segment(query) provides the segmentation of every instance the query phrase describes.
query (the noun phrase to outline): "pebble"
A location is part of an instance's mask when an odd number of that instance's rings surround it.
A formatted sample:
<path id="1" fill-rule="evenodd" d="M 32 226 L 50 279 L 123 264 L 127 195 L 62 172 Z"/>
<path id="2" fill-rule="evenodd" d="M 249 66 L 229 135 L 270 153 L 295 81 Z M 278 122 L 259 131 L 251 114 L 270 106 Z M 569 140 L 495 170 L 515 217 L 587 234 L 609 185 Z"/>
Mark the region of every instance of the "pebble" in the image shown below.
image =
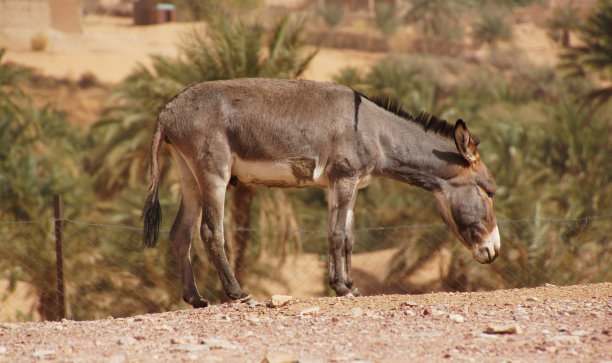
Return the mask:
<path id="1" fill-rule="evenodd" d="M 47 358 L 50 356 L 55 355 L 55 350 L 38 350 L 31 354 L 35 357 L 40 358 Z"/>
<path id="2" fill-rule="evenodd" d="M 7 350 L 6 347 L 2 346 L 0 346 L 0 354 L 2 354 L 6 353 Z"/>
<path id="3" fill-rule="evenodd" d="M 202 343 L 207 345 L 212 349 L 235 349 L 238 347 L 227 340 L 223 339 L 207 338 L 202 341 Z"/>
<path id="4" fill-rule="evenodd" d="M 363 315 L 363 311 L 361 308 L 357 307 L 350 309 L 345 315 L 347 316 L 354 317 L 360 317 Z"/>
<path id="5" fill-rule="evenodd" d="M 462 323 L 465 322 L 465 318 L 459 314 L 451 314 L 447 317 L 452 320 L 458 323 Z"/>
<path id="6" fill-rule="evenodd" d="M 541 301 L 538 298 L 534 297 L 529 297 L 525 300 L 528 301 L 532 302 L 536 302 Z"/>
<path id="7" fill-rule="evenodd" d="M 505 325 L 491 325 L 486 328 L 484 332 L 488 334 L 522 334 L 522 329 L 516 324 L 509 324 Z"/>
<path id="8" fill-rule="evenodd" d="M 571 335 L 576 336 L 582 336 L 589 335 L 590 333 L 590 331 L 586 330 L 576 330 L 571 333 Z"/>
<path id="9" fill-rule="evenodd" d="M 416 302 L 409 300 L 407 301 L 402 305 L 412 307 L 416 307 L 419 305 Z"/>
<path id="10" fill-rule="evenodd" d="M 268 352 L 264 358 L 263 357 L 262 363 L 291 363 L 298 362 L 298 360 L 294 358 L 289 353 L 278 351 L 271 351 L 273 352 Z"/>
<path id="11" fill-rule="evenodd" d="M 197 345 L 178 345 L 172 348 L 172 350 L 177 351 L 192 352 L 205 351 L 209 351 L 210 349 L 211 348 L 207 345 L 201 344 Z"/>
<path id="12" fill-rule="evenodd" d="M 311 314 L 320 310 L 319 306 L 313 306 L 315 307 L 308 308 L 304 310 L 303 310 L 298 314 L 301 315 L 306 315 Z"/>
<path id="13" fill-rule="evenodd" d="M 117 342 L 119 345 L 130 345 L 135 343 L 136 341 L 137 340 L 130 336 L 125 336 L 120 338 L 119 339 Z"/>
<path id="14" fill-rule="evenodd" d="M 577 336 L 571 336 L 563 335 L 561 336 L 555 336 L 547 339 L 547 341 L 557 345 L 570 344 L 576 344 L 580 343 L 580 338 Z"/>
<path id="15" fill-rule="evenodd" d="M 269 307 L 275 308 L 283 306 L 293 300 L 293 297 L 288 295 L 273 295 L 265 304 Z"/>

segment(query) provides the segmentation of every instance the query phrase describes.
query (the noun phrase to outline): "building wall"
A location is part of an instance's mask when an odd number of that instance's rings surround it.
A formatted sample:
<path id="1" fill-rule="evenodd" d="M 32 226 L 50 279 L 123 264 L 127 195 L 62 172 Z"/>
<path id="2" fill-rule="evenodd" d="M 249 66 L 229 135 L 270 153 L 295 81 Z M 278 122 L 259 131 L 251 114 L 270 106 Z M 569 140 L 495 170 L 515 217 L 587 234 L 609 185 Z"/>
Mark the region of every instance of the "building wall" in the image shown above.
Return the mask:
<path id="1" fill-rule="evenodd" d="M 83 5 L 82 0 L 50 0 L 50 9 L 51 27 L 60 31 L 70 33 L 81 33 L 83 30 L 82 26 L 83 22 Z"/>
<path id="2" fill-rule="evenodd" d="M 51 24 L 50 8 L 47 0 L 0 0 L 0 28 L 29 28 L 40 29 L 49 28 Z"/>
<path id="3" fill-rule="evenodd" d="M 0 0 L 0 28 L 13 28 L 44 29 L 53 28 L 65 32 L 82 32 L 83 12 L 83 7 L 82 0 Z"/>

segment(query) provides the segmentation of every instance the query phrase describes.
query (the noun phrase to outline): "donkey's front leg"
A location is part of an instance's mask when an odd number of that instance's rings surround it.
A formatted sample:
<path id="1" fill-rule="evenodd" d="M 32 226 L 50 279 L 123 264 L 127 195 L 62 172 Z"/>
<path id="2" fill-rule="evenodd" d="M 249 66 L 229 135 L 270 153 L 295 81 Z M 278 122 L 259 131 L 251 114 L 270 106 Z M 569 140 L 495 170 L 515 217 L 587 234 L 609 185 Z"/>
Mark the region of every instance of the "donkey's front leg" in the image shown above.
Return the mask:
<path id="1" fill-rule="evenodd" d="M 347 267 L 346 260 L 347 252 L 352 252 L 352 239 L 351 246 L 347 246 L 347 237 L 351 237 L 353 231 L 348 231 L 349 224 L 349 211 L 356 192 L 356 181 L 344 179 L 339 179 L 330 183 L 330 190 L 328 198 L 329 207 L 328 228 L 329 258 L 328 264 L 329 282 L 331 288 L 335 291 L 338 296 L 344 296 L 352 293 L 346 283 L 352 284 L 352 279 L 349 281 L 350 274 L 347 275 Z"/>
<path id="2" fill-rule="evenodd" d="M 202 200 L 202 213 L 201 236 L 207 251 L 216 268 L 226 295 L 233 300 L 248 300 L 249 296 L 240 287 L 231 268 L 224 250 L 224 240 L 223 223 L 225 192 L 227 186 L 227 182 L 221 178 L 211 176 L 203 177 L 201 184 Z"/>
<path id="3" fill-rule="evenodd" d="M 354 296 L 359 296 L 360 294 L 357 288 L 353 288 L 354 281 L 352 275 L 352 265 L 351 260 L 354 244 L 354 207 L 356 199 L 357 194 L 356 190 L 349 205 L 347 215 L 345 247 L 345 263 L 346 283 L 346 287 L 350 290 L 350 294 Z"/>

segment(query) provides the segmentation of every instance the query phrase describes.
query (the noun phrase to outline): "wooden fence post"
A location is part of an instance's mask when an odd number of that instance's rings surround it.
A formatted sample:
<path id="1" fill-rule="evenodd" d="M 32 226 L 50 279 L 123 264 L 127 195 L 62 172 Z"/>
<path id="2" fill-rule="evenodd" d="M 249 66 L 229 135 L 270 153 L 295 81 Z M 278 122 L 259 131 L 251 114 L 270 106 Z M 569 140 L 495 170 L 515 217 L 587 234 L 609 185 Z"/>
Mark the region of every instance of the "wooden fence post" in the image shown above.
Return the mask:
<path id="1" fill-rule="evenodd" d="M 63 227 L 62 204 L 62 200 L 61 195 L 53 195 L 54 206 L 55 226 L 56 252 L 57 282 L 57 286 L 58 320 L 65 319 L 65 300 L 64 289 L 63 266 L 63 251 L 62 253 L 63 245 Z"/>

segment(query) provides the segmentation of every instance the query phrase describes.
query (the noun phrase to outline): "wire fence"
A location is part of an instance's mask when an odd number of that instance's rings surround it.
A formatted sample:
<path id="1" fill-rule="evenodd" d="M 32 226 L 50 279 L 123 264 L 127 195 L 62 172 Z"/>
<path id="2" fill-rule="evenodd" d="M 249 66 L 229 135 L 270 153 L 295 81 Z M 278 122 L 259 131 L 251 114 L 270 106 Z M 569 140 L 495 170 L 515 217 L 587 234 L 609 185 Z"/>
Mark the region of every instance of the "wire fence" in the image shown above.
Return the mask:
<path id="1" fill-rule="evenodd" d="M 612 281 L 612 244 L 610 240 L 612 214 L 579 218 L 558 218 L 502 220 L 498 222 L 502 238 L 501 256 L 491 265 L 482 265 L 473 260 L 470 252 L 459 243 L 443 223 L 390 226 L 356 229 L 355 249 L 352 261 L 355 284 L 363 295 L 402 293 L 428 293 L 434 291 L 474 291 L 542 285 L 546 283 L 561 285 L 592 282 Z M 187 308 L 182 299 L 180 278 L 168 240 L 169 230 L 161 230 L 158 248 L 141 249 L 141 227 L 121 224 L 98 224 L 80 220 L 64 219 L 64 262 L 66 317 L 73 319 L 91 319 L 122 316 Z M 0 320 L 36 320 L 57 318 L 57 289 L 55 251 L 54 219 L 13 222 L 0 222 Z M 333 295 L 327 284 L 327 232 L 323 230 L 255 228 L 246 230 L 249 234 L 243 289 L 261 301 L 274 294 L 287 294 L 299 297 Z M 192 249 L 192 261 L 199 291 L 207 299 L 217 303 L 225 299 L 216 272 L 207 257 L 201 242 L 196 236 Z M 226 228 L 226 238 L 230 260 L 235 254 L 232 250 L 232 233 L 239 229 Z"/>

